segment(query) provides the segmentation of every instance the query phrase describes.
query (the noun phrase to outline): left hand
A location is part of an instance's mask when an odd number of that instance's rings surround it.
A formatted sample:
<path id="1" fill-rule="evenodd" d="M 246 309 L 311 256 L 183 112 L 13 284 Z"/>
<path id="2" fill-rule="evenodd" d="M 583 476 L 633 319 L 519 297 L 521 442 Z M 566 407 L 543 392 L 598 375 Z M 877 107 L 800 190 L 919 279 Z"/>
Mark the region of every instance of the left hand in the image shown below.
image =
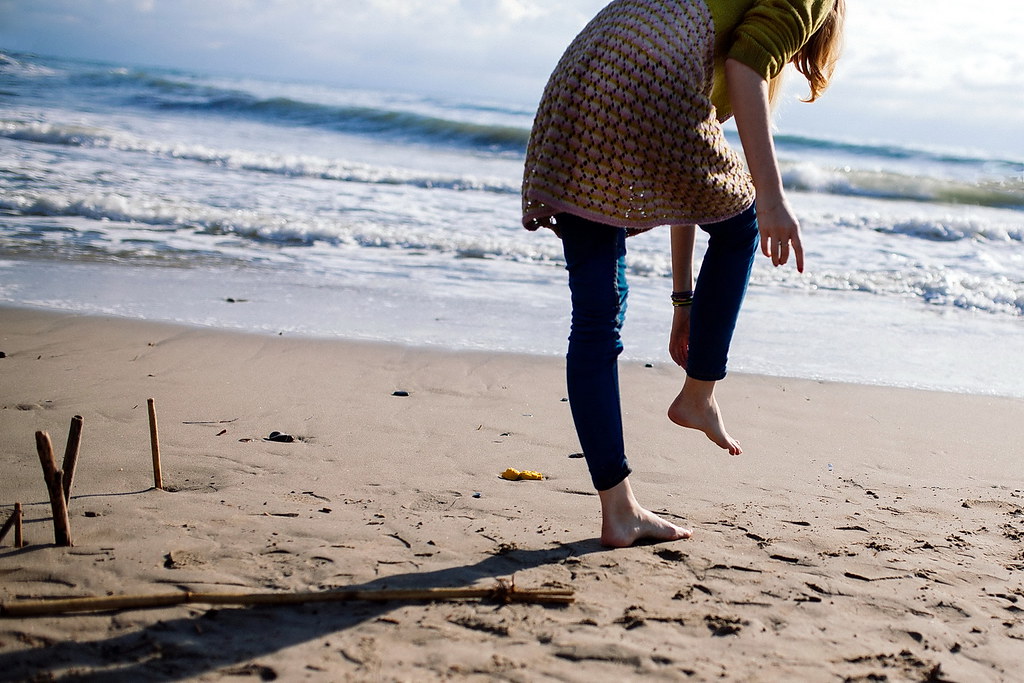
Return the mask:
<path id="1" fill-rule="evenodd" d="M 767 257 L 771 258 L 774 266 L 778 267 L 786 264 L 789 260 L 791 253 L 795 258 L 798 272 L 804 273 L 804 258 L 799 223 L 783 195 L 778 201 L 766 207 L 758 205 L 757 210 L 761 251 Z"/>

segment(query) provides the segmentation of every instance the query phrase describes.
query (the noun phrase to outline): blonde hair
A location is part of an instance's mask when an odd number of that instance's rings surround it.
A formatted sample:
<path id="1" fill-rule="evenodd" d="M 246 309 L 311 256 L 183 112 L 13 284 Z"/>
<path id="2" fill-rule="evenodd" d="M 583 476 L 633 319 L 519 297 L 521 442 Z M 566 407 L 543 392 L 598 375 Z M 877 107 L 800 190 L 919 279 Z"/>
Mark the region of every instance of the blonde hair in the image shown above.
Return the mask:
<path id="1" fill-rule="evenodd" d="M 809 96 L 803 102 L 813 102 L 827 89 L 842 49 L 845 14 L 845 0 L 835 0 L 834 6 L 821 26 L 794 56 L 791 61 L 799 72 L 807 79 L 810 90 Z"/>

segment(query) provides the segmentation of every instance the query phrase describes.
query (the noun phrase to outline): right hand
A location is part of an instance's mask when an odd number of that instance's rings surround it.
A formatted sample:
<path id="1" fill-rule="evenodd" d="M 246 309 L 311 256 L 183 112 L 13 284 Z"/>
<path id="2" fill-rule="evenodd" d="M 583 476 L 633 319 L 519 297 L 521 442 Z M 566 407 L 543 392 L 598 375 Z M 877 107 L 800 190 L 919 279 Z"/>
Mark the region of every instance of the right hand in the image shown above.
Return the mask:
<path id="1" fill-rule="evenodd" d="M 688 358 L 688 351 L 690 327 L 690 318 L 691 306 L 673 306 L 674 312 L 669 344 L 669 353 L 675 363 L 685 370 Z"/>

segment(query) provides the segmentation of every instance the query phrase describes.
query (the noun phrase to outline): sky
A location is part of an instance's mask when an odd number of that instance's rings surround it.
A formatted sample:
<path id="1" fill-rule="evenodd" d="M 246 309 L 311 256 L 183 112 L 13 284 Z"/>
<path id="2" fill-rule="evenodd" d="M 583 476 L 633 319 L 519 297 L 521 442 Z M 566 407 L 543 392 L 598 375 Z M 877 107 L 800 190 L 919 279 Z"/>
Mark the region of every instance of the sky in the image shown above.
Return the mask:
<path id="1" fill-rule="evenodd" d="M 234 74 L 366 88 L 405 90 L 468 99 L 501 100 L 529 107 L 536 103 L 547 76 L 565 46 L 606 0 L 243 0 L 0 0 L 0 48 L 46 55 L 101 60 L 127 65 L 175 67 L 212 74 Z M 980 150 L 1024 160 L 1024 51 L 1017 35 L 1024 24 L 1024 4 L 1017 0 L 991 0 L 971 4 L 969 13 L 961 0 L 849 0 L 846 50 L 832 90 L 814 106 L 786 102 L 780 113 L 780 131 L 852 140 L 922 144 L 941 149 Z M 788 100 L 803 94 L 799 76 L 789 77 Z"/>

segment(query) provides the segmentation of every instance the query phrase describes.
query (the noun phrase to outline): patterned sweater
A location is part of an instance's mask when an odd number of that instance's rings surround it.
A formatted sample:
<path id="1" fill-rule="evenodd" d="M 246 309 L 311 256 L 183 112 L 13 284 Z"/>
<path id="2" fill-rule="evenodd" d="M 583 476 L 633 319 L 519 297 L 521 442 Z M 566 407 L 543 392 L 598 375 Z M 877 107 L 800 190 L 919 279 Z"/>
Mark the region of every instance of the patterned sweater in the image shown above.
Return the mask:
<path id="1" fill-rule="evenodd" d="M 725 59 L 736 58 L 767 78 L 777 75 L 824 20 L 834 0 L 613 0 L 587 25 L 566 50 L 550 78 L 536 116 L 527 154 L 523 188 L 523 225 L 529 229 L 549 226 L 557 231 L 557 213 L 565 212 L 637 232 L 667 224 L 707 223 L 727 219 L 746 209 L 754 199 L 753 187 L 743 163 L 726 142 L 719 122 L 731 115 L 724 79 Z"/>

